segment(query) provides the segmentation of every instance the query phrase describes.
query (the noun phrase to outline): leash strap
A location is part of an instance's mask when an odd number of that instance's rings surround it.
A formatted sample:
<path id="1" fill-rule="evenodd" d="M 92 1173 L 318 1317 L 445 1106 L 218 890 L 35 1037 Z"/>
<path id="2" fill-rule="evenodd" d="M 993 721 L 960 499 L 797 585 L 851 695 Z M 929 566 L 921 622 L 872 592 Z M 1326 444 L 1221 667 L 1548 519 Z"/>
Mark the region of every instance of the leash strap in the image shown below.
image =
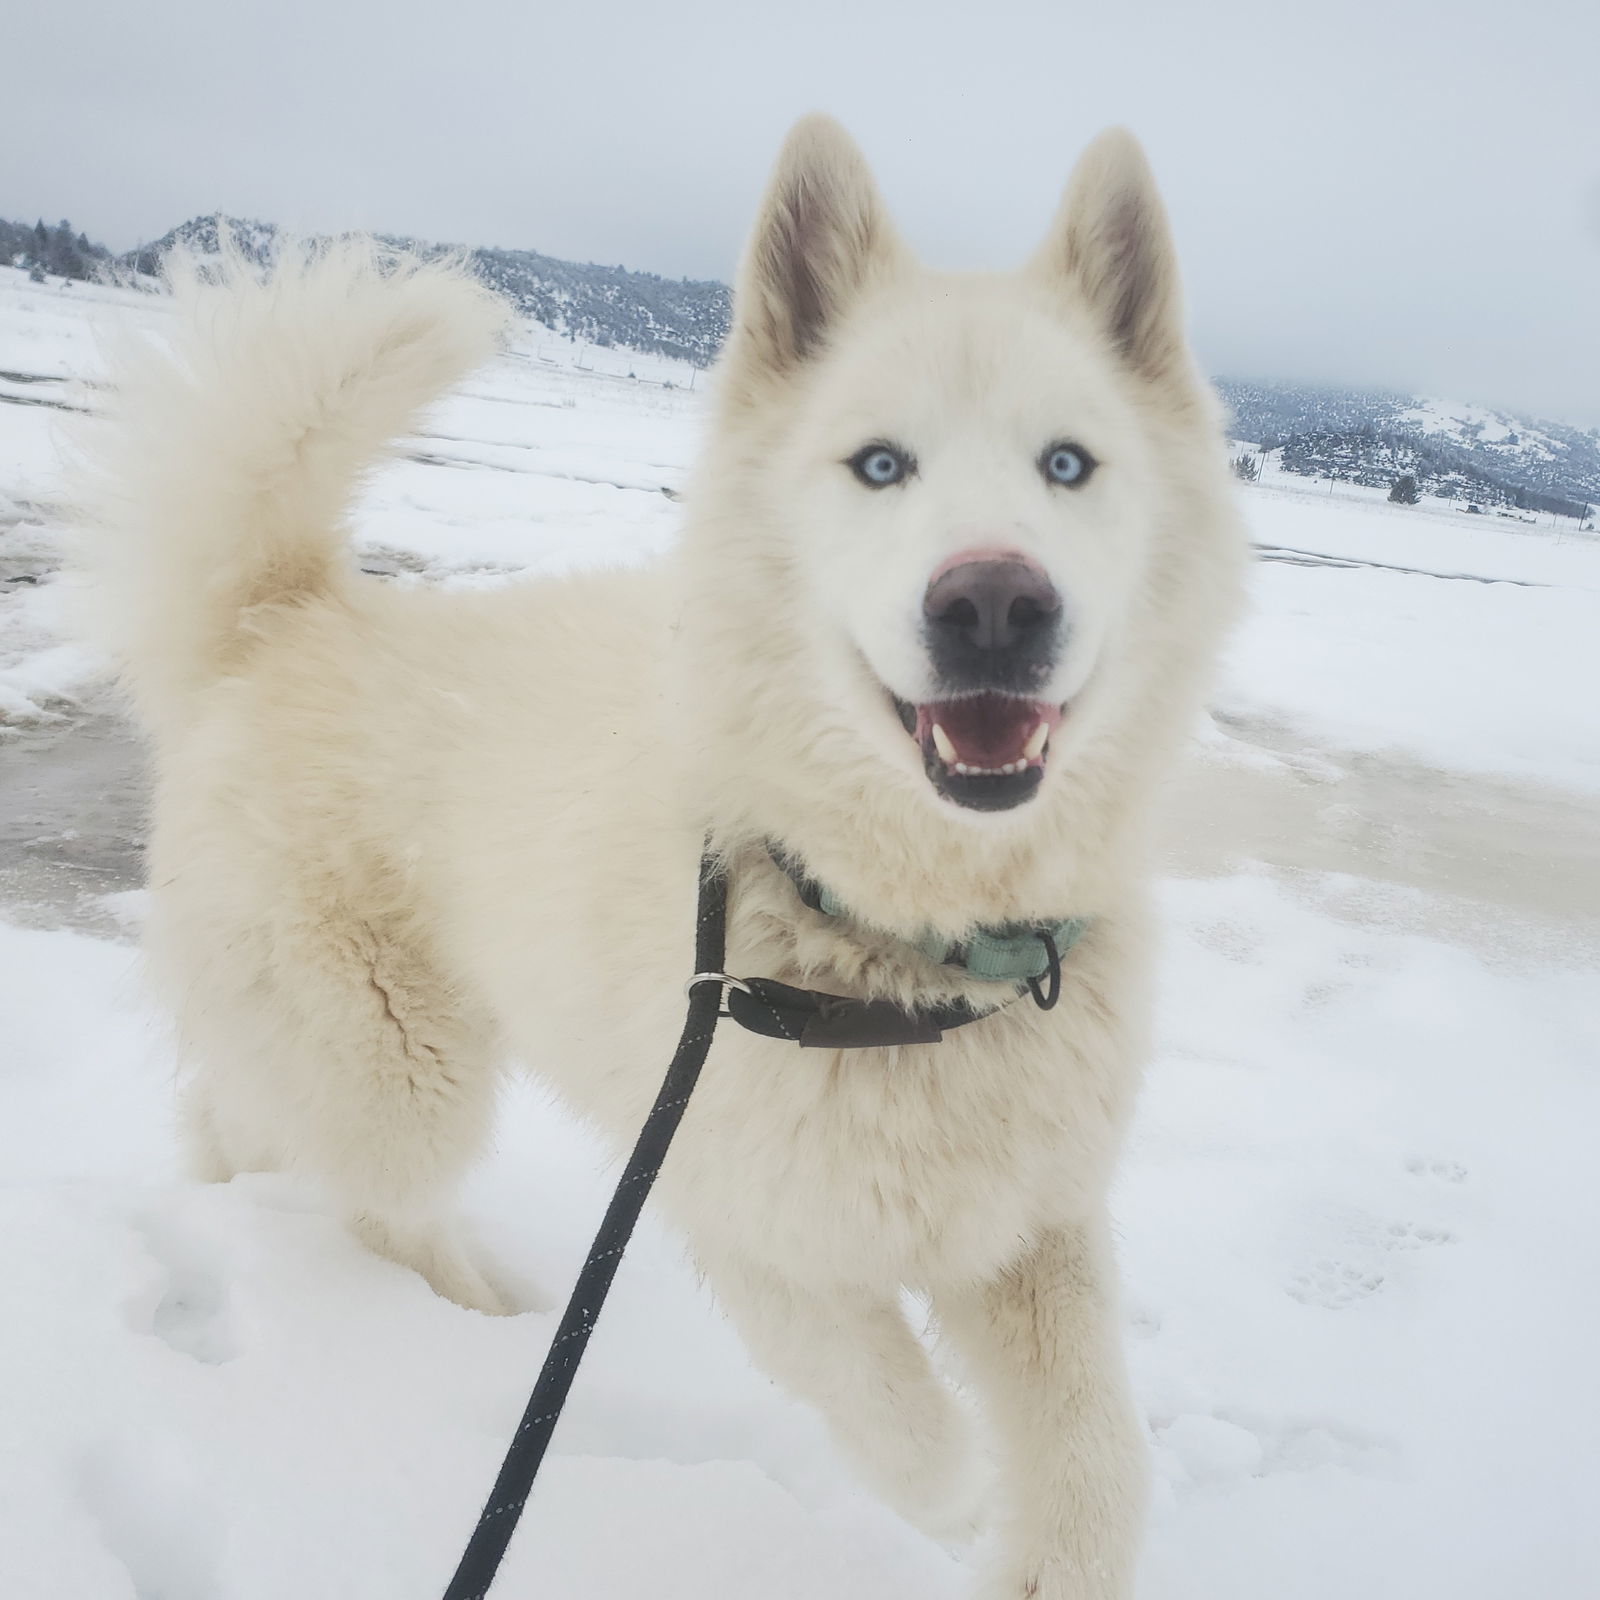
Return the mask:
<path id="1" fill-rule="evenodd" d="M 662 1164 L 708 1054 L 719 1015 L 720 991 L 705 983 L 691 989 L 685 1027 L 659 1093 L 647 1117 L 572 1292 L 522 1418 L 472 1536 L 444 1596 L 444 1600 L 483 1600 L 498 1570 L 531 1490 L 580 1362 L 642 1208 Z M 725 959 L 727 880 L 709 856 L 701 863 L 696 938 L 696 972 L 717 971 Z"/>

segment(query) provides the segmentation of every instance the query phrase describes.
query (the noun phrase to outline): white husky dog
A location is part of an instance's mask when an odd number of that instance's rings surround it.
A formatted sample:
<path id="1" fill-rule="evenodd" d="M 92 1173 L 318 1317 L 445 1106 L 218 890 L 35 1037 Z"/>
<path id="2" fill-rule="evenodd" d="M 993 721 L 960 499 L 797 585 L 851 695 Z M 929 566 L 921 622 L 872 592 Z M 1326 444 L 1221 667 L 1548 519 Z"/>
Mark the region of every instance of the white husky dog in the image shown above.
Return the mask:
<path id="1" fill-rule="evenodd" d="M 361 576 L 346 553 L 343 523 L 363 474 L 426 405 L 493 351 L 505 311 L 452 266 L 386 259 L 363 243 L 287 255 L 272 269 L 178 267 L 175 337 L 124 352 L 83 489 L 92 590 L 156 750 L 151 964 L 180 1020 L 188 1144 L 202 1176 L 291 1167 L 325 1179 L 359 1237 L 467 1308 L 509 1310 L 492 1268 L 449 1223 L 451 1192 L 486 1141 L 505 1059 L 522 1058 L 623 1150 L 645 1116 L 682 1020 L 701 844 L 709 833 L 730 877 L 729 971 L 917 1009 L 963 997 L 989 1014 L 931 1044 L 808 1050 L 724 1024 L 657 1191 L 759 1365 L 823 1411 L 841 1448 L 892 1506 L 941 1537 L 995 1523 L 988 1596 L 1061 1600 L 1130 1594 L 1142 1506 L 1142 1440 L 1123 1374 L 1105 1199 L 1144 1055 L 1148 1002 L 1147 813 L 1188 726 L 1241 583 L 1242 551 L 1213 400 L 1187 352 L 1164 213 L 1136 143 L 1112 131 L 1084 155 L 1045 243 L 1020 274 L 947 276 L 924 270 L 898 241 L 858 151 L 833 122 L 810 117 L 786 142 L 741 269 L 708 445 L 690 488 L 682 543 L 663 564 L 465 594 L 394 588 Z M 983 977 L 962 952 L 1073 920 L 1088 928 L 1060 960 L 1060 1004 L 1042 1010 L 1011 971 Z M 982 1409 L 981 1434 L 901 1313 L 903 1289 L 924 1294 Z"/>

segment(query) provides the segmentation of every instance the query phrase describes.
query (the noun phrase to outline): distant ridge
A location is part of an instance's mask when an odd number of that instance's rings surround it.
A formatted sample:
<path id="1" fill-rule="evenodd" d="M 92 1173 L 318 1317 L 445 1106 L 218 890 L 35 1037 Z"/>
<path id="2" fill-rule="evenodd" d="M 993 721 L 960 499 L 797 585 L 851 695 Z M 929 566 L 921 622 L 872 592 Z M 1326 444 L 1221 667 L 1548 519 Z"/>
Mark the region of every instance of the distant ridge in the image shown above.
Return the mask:
<path id="1" fill-rule="evenodd" d="M 462 250 L 478 276 L 512 302 L 522 314 L 578 342 L 621 347 L 704 366 L 713 359 L 727 332 L 731 292 L 726 285 L 711 281 L 673 280 L 624 268 L 570 262 L 535 252 L 494 247 Z M 271 255 L 279 233 L 274 225 L 215 214 L 190 220 L 123 260 L 140 272 L 154 272 L 162 254 L 178 243 L 206 254 L 217 250 L 220 230 L 225 227 L 247 253 L 261 260 Z M 398 236 L 385 236 L 383 242 L 427 256 L 454 248 Z"/>
<path id="2" fill-rule="evenodd" d="M 1266 450 L 1278 450 L 1283 471 L 1388 487 L 1400 474 L 1412 474 L 1425 494 L 1575 517 L 1600 500 L 1600 433 L 1469 404 L 1397 394 L 1223 378 L 1216 386 L 1233 414 L 1233 435 Z"/>
<path id="3" fill-rule="evenodd" d="M 1416 477 L 1421 492 L 1503 508 L 1579 516 L 1600 499 L 1600 433 L 1473 405 L 1385 392 L 1222 377 L 1216 384 L 1232 413 L 1234 437 L 1276 454 L 1279 467 L 1292 473 L 1386 487 L 1404 473 Z M 617 267 L 570 262 L 534 251 L 493 248 L 460 249 L 480 277 L 508 298 L 524 316 L 576 342 L 631 350 L 703 366 L 712 362 L 728 331 L 731 294 L 721 282 L 670 279 Z M 102 269 L 110 253 L 62 225 L 52 229 L 0 221 L 0 260 L 33 267 L 70 276 L 91 276 Z M 121 268 L 153 273 L 163 252 L 180 243 L 203 254 L 216 251 L 223 227 L 255 259 L 270 258 L 280 234 L 275 225 L 214 214 L 188 220 L 160 239 L 120 258 Z M 453 247 L 391 235 L 385 242 L 429 256 Z"/>

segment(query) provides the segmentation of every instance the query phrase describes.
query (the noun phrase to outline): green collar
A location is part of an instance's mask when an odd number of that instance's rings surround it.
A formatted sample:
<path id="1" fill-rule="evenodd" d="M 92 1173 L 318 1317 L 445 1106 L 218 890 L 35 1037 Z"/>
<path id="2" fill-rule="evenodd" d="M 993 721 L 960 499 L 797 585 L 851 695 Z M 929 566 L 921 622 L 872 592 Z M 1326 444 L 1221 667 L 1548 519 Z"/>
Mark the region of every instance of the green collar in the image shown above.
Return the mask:
<path id="1" fill-rule="evenodd" d="M 1051 943 L 1058 957 L 1065 955 L 1083 936 L 1091 924 L 1087 918 L 1067 918 L 1058 922 L 1010 923 L 975 927 L 956 943 L 930 932 L 906 942 L 932 961 L 964 971 L 970 978 L 1021 985 L 1044 977 L 1051 969 Z M 851 913 L 826 886 L 811 878 L 777 847 L 768 847 L 773 859 L 791 880 L 805 905 L 829 917 L 850 918 Z"/>

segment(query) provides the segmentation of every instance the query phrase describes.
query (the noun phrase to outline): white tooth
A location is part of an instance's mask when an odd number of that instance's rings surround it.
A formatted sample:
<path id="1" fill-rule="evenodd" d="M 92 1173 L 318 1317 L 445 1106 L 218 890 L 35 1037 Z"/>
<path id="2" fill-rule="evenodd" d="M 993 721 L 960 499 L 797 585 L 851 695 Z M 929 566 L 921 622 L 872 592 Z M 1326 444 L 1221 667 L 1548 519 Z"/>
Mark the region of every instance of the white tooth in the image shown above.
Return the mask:
<path id="1" fill-rule="evenodd" d="M 955 746 L 940 724 L 934 723 L 931 729 L 931 737 L 936 750 L 941 759 L 948 765 L 956 762 L 957 754 Z"/>
<path id="2" fill-rule="evenodd" d="M 968 766 L 964 763 L 957 761 L 953 763 L 953 770 L 957 773 L 963 775 L 968 775 L 970 770 Z"/>
<path id="3" fill-rule="evenodd" d="M 1050 730 L 1047 723 L 1041 722 L 1036 728 L 1024 749 L 1023 756 L 1026 761 L 1032 761 L 1040 756 L 1048 739 Z"/>

